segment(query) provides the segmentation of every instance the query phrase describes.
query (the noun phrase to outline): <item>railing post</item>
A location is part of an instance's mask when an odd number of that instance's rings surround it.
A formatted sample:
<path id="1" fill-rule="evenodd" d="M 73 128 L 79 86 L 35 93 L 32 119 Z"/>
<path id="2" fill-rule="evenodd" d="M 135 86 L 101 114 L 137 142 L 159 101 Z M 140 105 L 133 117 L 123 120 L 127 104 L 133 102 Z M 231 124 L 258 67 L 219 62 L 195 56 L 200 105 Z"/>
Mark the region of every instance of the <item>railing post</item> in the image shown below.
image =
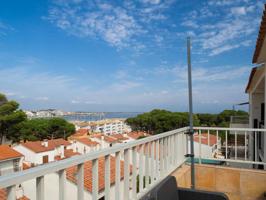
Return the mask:
<path id="1" fill-rule="evenodd" d="M 115 199 L 118 200 L 120 199 L 120 152 L 121 151 L 115 153 L 115 162 L 116 160 L 115 164 L 116 162 L 115 169 Z"/>
<path id="2" fill-rule="evenodd" d="M 136 147 L 133 147 L 132 150 L 132 198 L 135 199 L 137 198 L 137 156 Z"/>
<path id="3" fill-rule="evenodd" d="M 37 188 L 36 193 L 36 199 L 39 200 L 44 200 L 44 176 L 41 176 L 37 178 L 36 181 L 36 190 Z"/>
<path id="4" fill-rule="evenodd" d="M 104 195 L 105 200 L 110 200 L 110 155 L 106 155 L 105 158 L 105 197 Z"/>
<path id="5" fill-rule="evenodd" d="M 78 200 L 84 200 L 84 164 L 82 163 L 83 164 L 79 164 L 77 167 L 77 178 L 78 192 L 77 194 Z"/>
<path id="6" fill-rule="evenodd" d="M 130 150 L 126 149 L 124 151 L 124 190 L 123 192 L 124 196 L 124 200 L 129 200 L 129 151 Z"/>
<path id="7" fill-rule="evenodd" d="M 16 191 L 15 193 L 16 189 L 16 185 L 11 185 L 13 186 L 7 187 L 7 200 L 16 200 Z"/>
<path id="8" fill-rule="evenodd" d="M 98 159 L 94 159 L 93 161 L 92 159 L 92 199 L 94 200 L 98 200 Z"/>
<path id="9" fill-rule="evenodd" d="M 65 200 L 66 198 L 66 189 L 65 184 L 66 186 L 66 172 L 65 170 L 61 170 L 57 173 L 59 173 L 59 200 Z"/>

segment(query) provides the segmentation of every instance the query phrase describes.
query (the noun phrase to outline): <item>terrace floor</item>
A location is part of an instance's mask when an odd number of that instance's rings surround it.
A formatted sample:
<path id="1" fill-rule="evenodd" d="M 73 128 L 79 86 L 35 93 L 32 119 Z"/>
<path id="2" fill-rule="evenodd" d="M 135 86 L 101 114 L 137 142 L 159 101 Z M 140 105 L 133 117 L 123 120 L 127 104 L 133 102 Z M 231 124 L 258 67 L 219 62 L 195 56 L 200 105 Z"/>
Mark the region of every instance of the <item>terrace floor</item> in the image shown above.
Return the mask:
<path id="1" fill-rule="evenodd" d="M 195 175 L 196 189 L 200 189 L 204 190 L 221 192 L 226 193 L 230 200 L 265 200 L 266 184 L 266 171 L 262 170 L 247 169 L 239 168 L 235 168 L 223 166 L 210 165 L 202 164 L 195 164 Z M 184 164 L 171 174 L 176 177 L 178 186 L 188 188 L 190 187 L 190 167 L 188 164 Z"/>

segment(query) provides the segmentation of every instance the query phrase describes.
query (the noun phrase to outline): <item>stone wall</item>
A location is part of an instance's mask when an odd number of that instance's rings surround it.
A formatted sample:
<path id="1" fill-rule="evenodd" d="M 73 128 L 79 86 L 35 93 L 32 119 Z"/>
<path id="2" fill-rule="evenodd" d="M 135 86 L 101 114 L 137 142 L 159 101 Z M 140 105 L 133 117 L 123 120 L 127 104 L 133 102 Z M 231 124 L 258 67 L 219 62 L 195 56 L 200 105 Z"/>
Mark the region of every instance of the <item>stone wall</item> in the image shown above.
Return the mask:
<path id="1" fill-rule="evenodd" d="M 230 200 L 266 200 L 263 196 L 266 191 L 266 171 L 260 170 L 255 170 L 235 168 L 224 167 L 220 166 L 206 165 L 199 165 L 195 165 L 196 185 L 196 189 L 215 191 L 226 193 Z M 190 188 L 190 166 L 184 165 L 171 174 L 176 177 L 179 187 L 183 187 Z"/>

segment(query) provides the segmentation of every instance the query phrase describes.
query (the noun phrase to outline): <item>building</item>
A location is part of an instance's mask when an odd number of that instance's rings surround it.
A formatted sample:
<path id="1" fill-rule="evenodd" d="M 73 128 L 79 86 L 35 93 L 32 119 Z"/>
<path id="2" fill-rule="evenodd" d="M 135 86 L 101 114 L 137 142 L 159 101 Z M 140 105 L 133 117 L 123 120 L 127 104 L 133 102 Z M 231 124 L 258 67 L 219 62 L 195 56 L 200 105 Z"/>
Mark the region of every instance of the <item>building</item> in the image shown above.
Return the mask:
<path id="1" fill-rule="evenodd" d="M 89 133 L 89 129 L 83 128 L 79 129 L 75 132 L 75 133 L 68 137 L 69 140 L 72 140 L 82 138 L 87 138 Z"/>
<path id="2" fill-rule="evenodd" d="M 221 148 L 221 138 L 220 138 L 215 135 L 206 133 L 202 133 L 199 135 L 200 134 L 195 134 L 194 137 L 194 146 L 195 156 L 198 157 L 200 155 L 204 157 L 209 157 L 209 158 L 213 157 L 214 158 L 218 156 L 219 156 Z"/>
<path id="3" fill-rule="evenodd" d="M 0 145 L 0 176 L 3 175 L 9 174 L 15 172 L 22 170 L 23 155 L 19 152 L 13 149 L 7 145 Z"/>
<path id="4" fill-rule="evenodd" d="M 266 12 L 264 11 L 257 40 L 255 51 L 253 57 L 252 63 L 256 65 L 251 71 L 246 89 L 246 93 L 248 93 L 249 97 L 249 128 L 265 128 L 265 114 L 266 110 L 265 106 L 266 94 L 266 70 L 265 66 L 266 60 L 266 42 L 265 38 L 266 32 Z M 249 149 L 250 153 L 249 156 L 252 160 L 257 161 L 266 161 L 266 139 L 265 134 L 261 133 L 254 133 L 249 134 L 250 139 L 249 142 Z"/>
<path id="5" fill-rule="evenodd" d="M 80 154 L 84 154 L 88 153 L 92 151 L 95 151 L 100 149 L 100 143 L 99 143 L 95 141 L 93 141 L 87 137 L 88 138 L 76 138 L 76 139 L 72 141 L 72 146 L 74 151 L 80 153 Z"/>
<path id="6" fill-rule="evenodd" d="M 131 131 L 130 125 L 129 127 L 125 122 L 125 119 L 107 119 L 105 120 L 95 121 L 90 123 L 91 131 L 94 132 L 100 132 L 106 134 L 104 135 L 121 134 L 126 133 Z"/>
<path id="7" fill-rule="evenodd" d="M 99 134 L 94 134 L 91 136 L 90 137 L 91 140 L 99 143 L 101 148 L 104 148 L 111 147 L 116 144 L 120 144 L 121 142 L 117 139 L 113 137 L 105 135 L 106 134 L 101 134 L 101 133 Z"/>
<path id="8" fill-rule="evenodd" d="M 69 142 L 63 139 L 52 139 L 54 140 L 37 141 L 33 141 L 29 142 L 21 143 L 16 146 L 13 147 L 14 149 L 24 155 L 25 159 L 25 162 L 30 164 L 34 166 L 43 164 L 48 163 L 54 161 L 57 156 L 60 156 L 60 158 L 64 158 L 65 157 L 64 152 L 66 149 L 71 149 L 73 145 Z"/>

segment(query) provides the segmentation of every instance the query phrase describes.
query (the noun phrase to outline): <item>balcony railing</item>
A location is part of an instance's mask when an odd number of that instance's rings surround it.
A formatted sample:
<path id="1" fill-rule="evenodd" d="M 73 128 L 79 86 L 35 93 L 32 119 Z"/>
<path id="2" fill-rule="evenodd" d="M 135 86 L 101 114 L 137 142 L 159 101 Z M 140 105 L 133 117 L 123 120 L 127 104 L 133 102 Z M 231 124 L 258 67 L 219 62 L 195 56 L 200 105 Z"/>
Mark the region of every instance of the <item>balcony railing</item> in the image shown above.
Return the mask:
<path id="1" fill-rule="evenodd" d="M 16 200 L 16 187 L 30 180 L 36 180 L 36 184 L 31 186 L 36 188 L 34 196 L 28 194 L 24 187 L 24 194 L 30 198 L 40 200 L 44 199 L 48 196 L 45 181 L 45 176 L 55 173 L 58 177 L 58 183 L 52 183 L 58 192 L 58 196 L 54 194 L 52 199 L 66 199 L 67 181 L 66 170 L 70 167 L 77 166 L 76 181 L 77 179 L 77 190 L 76 199 L 81 200 L 85 199 L 84 180 L 84 166 L 87 161 L 92 162 L 92 181 L 91 199 L 96 200 L 104 196 L 104 199 L 114 199 L 118 200 L 137 199 L 141 198 L 163 179 L 183 164 L 186 160 L 185 155 L 189 153 L 188 148 L 188 127 L 175 130 L 118 145 L 97 151 L 63 160 L 50 163 L 23 171 L 0 177 L 0 188 L 6 188 L 7 200 Z M 256 164 L 266 164 L 265 162 L 254 161 L 250 161 L 248 154 L 250 151 L 248 147 L 248 143 L 254 135 L 254 145 L 258 143 L 256 135 L 258 132 L 265 133 L 266 129 L 239 129 L 221 128 L 195 127 L 195 131 L 198 135 L 198 148 L 194 148 L 198 155 L 200 162 L 204 159 Z M 213 155 L 205 155 L 203 151 L 205 145 L 209 145 L 213 143 L 213 135 L 217 136 L 216 146 L 217 154 L 223 148 L 225 148 L 225 156 L 220 158 Z M 104 189 L 99 192 L 99 159 L 104 157 Z M 112 172 L 110 169 L 110 161 L 113 156 L 115 160 L 115 181 L 111 182 L 110 176 Z M 238 146 L 244 145 L 244 157 L 239 157 Z M 233 149 L 234 155 L 233 159 L 228 152 Z M 240 136 L 244 138 L 244 142 L 238 143 Z M 234 131 L 235 135 L 228 135 L 230 131 Z M 123 177 L 121 177 L 121 170 L 123 170 Z M 203 139 L 206 141 L 203 145 Z M 234 140 L 232 144 L 232 136 Z"/>

